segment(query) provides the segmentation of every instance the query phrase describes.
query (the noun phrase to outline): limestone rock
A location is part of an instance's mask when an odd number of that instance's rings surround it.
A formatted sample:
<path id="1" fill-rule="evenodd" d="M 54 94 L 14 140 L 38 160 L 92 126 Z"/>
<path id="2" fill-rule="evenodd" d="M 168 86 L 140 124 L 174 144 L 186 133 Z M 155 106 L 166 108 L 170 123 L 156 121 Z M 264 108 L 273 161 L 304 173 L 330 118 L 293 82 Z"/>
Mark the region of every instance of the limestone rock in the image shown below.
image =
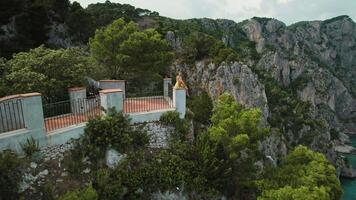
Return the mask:
<path id="1" fill-rule="evenodd" d="M 115 168 L 120 162 L 120 161 L 126 157 L 126 155 L 121 154 L 115 150 L 114 149 L 111 149 L 107 150 L 105 158 L 106 162 L 106 165 L 110 168 Z"/>

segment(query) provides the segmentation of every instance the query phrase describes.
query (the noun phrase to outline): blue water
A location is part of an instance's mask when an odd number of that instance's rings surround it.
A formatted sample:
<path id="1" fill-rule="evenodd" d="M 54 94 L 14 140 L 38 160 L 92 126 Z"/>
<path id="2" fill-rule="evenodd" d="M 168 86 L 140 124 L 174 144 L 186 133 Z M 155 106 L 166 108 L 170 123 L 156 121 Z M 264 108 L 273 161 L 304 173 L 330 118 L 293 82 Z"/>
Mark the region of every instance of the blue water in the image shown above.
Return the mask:
<path id="1" fill-rule="evenodd" d="M 343 187 L 344 193 L 342 197 L 342 200 L 356 200 L 356 179 L 341 179 L 342 189 Z M 354 168 L 356 168 L 356 155 L 345 155 Z M 350 138 L 352 142 L 352 146 L 355 147 L 356 147 L 356 136 L 355 136 L 350 137 Z"/>

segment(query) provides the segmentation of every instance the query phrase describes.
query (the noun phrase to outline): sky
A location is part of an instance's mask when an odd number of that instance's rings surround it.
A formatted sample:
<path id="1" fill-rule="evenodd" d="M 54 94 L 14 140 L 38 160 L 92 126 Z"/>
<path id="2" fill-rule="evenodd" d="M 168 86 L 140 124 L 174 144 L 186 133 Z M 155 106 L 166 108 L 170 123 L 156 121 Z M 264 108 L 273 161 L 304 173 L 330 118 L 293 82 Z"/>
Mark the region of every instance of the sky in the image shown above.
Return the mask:
<path id="1" fill-rule="evenodd" d="M 161 16 L 171 17 L 177 19 L 200 18 L 206 17 L 215 19 L 220 18 L 230 19 L 237 22 L 254 17 L 254 16 L 275 18 L 284 22 L 287 24 L 291 24 L 299 21 L 322 20 L 342 15 L 349 15 L 355 22 L 356 16 L 356 0 L 111 0 L 111 2 L 124 3 L 134 5 L 132 6 L 159 12 Z M 101 2 L 105 2 L 105 0 L 76 0 L 84 7 L 91 3 Z"/>

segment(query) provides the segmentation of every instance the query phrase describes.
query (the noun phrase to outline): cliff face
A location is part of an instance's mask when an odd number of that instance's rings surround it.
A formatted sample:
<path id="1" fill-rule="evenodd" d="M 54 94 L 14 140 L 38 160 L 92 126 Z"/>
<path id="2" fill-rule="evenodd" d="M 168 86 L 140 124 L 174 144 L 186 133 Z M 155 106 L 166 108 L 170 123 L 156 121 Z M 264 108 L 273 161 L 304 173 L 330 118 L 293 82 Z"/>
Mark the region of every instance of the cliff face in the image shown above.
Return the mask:
<path id="1" fill-rule="evenodd" d="M 288 27 L 276 20 L 271 20 L 260 22 L 252 19 L 243 26 L 243 28 L 250 40 L 256 41 L 257 51 L 261 53 L 261 58 L 256 65 L 257 69 L 262 69 L 271 73 L 274 78 L 286 87 L 290 87 L 292 84 L 296 85 L 296 92 L 300 100 L 310 102 L 315 113 L 315 117 L 326 120 L 329 129 L 336 128 L 345 133 L 356 133 L 356 102 L 354 97 L 356 89 L 356 25 L 351 19 L 345 16 L 342 16 L 331 20 L 308 22 L 301 22 Z"/>
<path id="2" fill-rule="evenodd" d="M 194 66 L 179 64 L 174 65 L 173 69 L 185 72 L 188 84 L 193 93 L 200 90 L 207 90 L 214 99 L 225 90 L 232 93 L 238 102 L 247 107 L 259 107 L 262 111 L 266 122 L 274 126 L 270 119 L 277 115 L 281 118 L 287 118 L 280 112 L 284 110 L 293 114 L 291 118 L 296 118 L 301 116 L 302 122 L 291 120 L 282 120 L 278 129 L 281 134 L 274 134 L 269 138 L 262 145 L 266 155 L 270 155 L 275 159 L 281 154 L 285 154 L 287 147 L 302 143 L 308 138 L 307 145 L 316 150 L 324 152 L 332 160 L 336 160 L 335 152 L 330 147 L 338 143 L 339 136 L 345 133 L 356 134 L 356 24 L 346 16 L 341 16 L 330 20 L 322 21 L 302 22 L 289 26 L 277 20 L 262 18 L 254 18 L 237 24 L 229 20 L 218 20 L 200 19 L 201 29 L 207 33 L 219 30 L 218 38 L 231 48 L 236 49 L 239 45 L 239 40 L 242 32 L 248 40 L 256 43 L 255 47 L 258 54 L 257 59 L 245 58 L 239 62 L 216 65 L 208 60 L 196 62 Z M 294 102 L 287 106 L 274 104 L 273 87 L 271 87 L 271 78 L 276 86 L 288 94 L 285 103 Z M 181 50 L 182 39 L 170 32 L 167 38 L 173 48 Z M 298 115 L 298 106 L 302 104 L 307 102 L 308 108 Z M 304 121 L 314 121 L 308 124 Z M 270 79 L 262 78 L 267 75 Z"/>

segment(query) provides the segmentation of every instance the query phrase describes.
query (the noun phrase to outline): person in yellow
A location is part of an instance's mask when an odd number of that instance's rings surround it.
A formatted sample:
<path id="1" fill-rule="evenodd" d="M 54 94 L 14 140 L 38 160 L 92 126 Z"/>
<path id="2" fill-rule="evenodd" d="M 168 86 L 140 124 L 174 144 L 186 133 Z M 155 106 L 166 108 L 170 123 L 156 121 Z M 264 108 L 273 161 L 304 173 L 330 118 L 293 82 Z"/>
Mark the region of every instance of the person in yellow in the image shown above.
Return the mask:
<path id="1" fill-rule="evenodd" d="M 174 88 L 179 89 L 179 88 L 183 88 L 186 89 L 187 93 L 188 92 L 188 88 L 184 82 L 182 78 L 182 76 L 181 72 L 179 72 L 176 77 L 176 82 Z"/>

